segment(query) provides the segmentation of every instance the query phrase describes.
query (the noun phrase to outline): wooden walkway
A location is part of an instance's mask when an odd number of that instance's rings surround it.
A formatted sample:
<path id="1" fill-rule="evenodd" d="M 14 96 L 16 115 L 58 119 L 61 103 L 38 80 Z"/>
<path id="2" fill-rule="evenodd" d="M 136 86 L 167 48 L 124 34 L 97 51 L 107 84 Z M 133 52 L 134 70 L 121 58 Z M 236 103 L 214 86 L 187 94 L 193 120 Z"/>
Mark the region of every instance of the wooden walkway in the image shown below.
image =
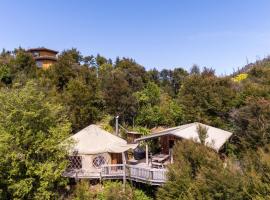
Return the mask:
<path id="1" fill-rule="evenodd" d="M 80 179 L 86 178 L 91 179 L 102 179 L 100 180 L 109 179 L 123 179 L 125 178 L 132 181 L 150 184 L 151 185 L 161 185 L 166 182 L 166 175 L 167 171 L 166 169 L 162 169 L 146 168 L 140 166 L 124 164 L 114 164 L 110 165 L 106 165 L 102 166 L 100 171 L 99 173 L 95 172 L 95 173 L 80 169 L 81 170 L 73 170 L 65 172 L 63 176 L 68 177 Z"/>

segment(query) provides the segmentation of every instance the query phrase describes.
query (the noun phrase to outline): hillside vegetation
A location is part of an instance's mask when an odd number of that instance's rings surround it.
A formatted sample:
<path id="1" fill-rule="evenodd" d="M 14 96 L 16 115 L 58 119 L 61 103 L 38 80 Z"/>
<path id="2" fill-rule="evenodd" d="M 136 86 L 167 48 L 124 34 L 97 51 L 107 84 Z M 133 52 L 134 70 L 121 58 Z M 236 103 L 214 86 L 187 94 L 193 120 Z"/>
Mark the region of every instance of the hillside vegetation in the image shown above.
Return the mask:
<path id="1" fill-rule="evenodd" d="M 177 145 L 175 152 L 179 153 L 175 163 L 170 169 L 168 183 L 157 192 L 158 199 L 270 199 L 270 158 L 269 154 L 270 136 L 270 60 L 266 59 L 249 66 L 233 76 L 220 77 L 216 76 L 214 70 L 209 68 L 200 69 L 196 64 L 188 71 L 182 68 L 166 69 L 159 71 L 155 69 L 147 70 L 132 59 L 126 58 L 117 58 L 113 61 L 100 55 L 94 56 L 82 56 L 76 49 L 66 50 L 59 55 L 57 63 L 46 70 L 37 68 L 32 56 L 22 49 L 16 49 L 11 52 L 3 50 L 0 56 L 0 189 L 0 199 L 49 199 L 62 198 L 66 191 L 66 180 L 61 177 L 61 173 L 66 166 L 65 155 L 65 149 L 58 146 L 67 136 L 74 133 L 90 124 L 112 119 L 109 124 L 113 126 L 113 117 L 119 115 L 121 124 L 126 127 L 145 128 L 149 129 L 160 126 L 169 127 L 175 126 L 196 121 L 224 129 L 234 133 L 226 147 L 222 152 L 231 164 L 223 171 L 222 163 L 213 152 L 198 145 L 184 144 Z M 187 148 L 180 148 L 187 145 Z"/>

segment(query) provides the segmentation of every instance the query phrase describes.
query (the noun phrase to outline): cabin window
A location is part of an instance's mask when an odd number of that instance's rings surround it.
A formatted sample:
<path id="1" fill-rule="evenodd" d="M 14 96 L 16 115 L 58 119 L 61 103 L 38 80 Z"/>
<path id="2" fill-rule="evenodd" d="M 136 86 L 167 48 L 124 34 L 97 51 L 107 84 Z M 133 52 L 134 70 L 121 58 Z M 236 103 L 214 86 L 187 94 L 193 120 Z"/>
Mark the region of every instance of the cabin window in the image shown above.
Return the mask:
<path id="1" fill-rule="evenodd" d="M 97 168 L 99 168 L 103 165 L 107 163 L 105 157 L 101 155 L 96 156 L 93 160 L 93 166 Z"/>
<path id="2" fill-rule="evenodd" d="M 40 55 L 39 52 L 34 52 L 33 55 L 34 57 L 38 57 Z"/>
<path id="3" fill-rule="evenodd" d="M 37 66 L 41 68 L 43 63 L 40 61 L 36 61 Z"/>
<path id="4" fill-rule="evenodd" d="M 67 168 L 72 169 L 81 169 L 82 167 L 82 157 L 80 156 L 70 156 L 69 159 L 69 167 Z"/>

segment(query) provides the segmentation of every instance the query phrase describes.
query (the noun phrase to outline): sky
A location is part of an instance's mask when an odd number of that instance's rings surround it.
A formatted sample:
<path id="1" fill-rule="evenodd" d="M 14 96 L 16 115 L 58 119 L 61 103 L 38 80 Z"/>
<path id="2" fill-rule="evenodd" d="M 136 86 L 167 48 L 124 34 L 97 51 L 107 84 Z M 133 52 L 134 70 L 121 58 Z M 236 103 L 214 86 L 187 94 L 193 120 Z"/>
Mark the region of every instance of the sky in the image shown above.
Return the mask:
<path id="1" fill-rule="evenodd" d="M 108 58 L 125 57 L 133 58 L 147 69 L 172 69 L 176 67 L 182 67 L 189 70 L 194 63 L 202 67 L 212 67 L 220 75 L 229 74 L 248 63 L 264 58 L 270 54 L 270 0 L 264 0 L 45 0 L 41 1 L 33 0 L 0 0 L 0 49 L 12 50 L 20 46 L 24 48 L 45 47 L 60 51 L 74 47 L 78 49 L 83 55 L 94 55 L 98 53 Z"/>

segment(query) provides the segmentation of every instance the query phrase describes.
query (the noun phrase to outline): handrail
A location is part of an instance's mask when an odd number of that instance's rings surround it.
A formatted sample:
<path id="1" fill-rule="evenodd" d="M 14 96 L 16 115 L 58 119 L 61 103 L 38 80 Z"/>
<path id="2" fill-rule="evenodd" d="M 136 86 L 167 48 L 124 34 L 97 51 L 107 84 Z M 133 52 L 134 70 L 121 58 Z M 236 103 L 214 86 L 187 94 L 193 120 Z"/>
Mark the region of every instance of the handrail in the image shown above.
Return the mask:
<path id="1" fill-rule="evenodd" d="M 125 165 L 123 164 L 105 164 L 107 165 L 102 165 L 101 168 L 106 167 L 120 167 Z"/>
<path id="2" fill-rule="evenodd" d="M 148 170 L 153 171 L 166 171 L 168 170 L 163 168 L 163 169 L 150 168 L 146 168 L 139 166 L 126 164 L 127 167 L 136 168 Z"/>
<path id="3" fill-rule="evenodd" d="M 166 178 L 166 174 L 167 170 L 165 169 L 161 169 L 145 168 L 138 166 L 124 164 L 120 164 L 112 165 L 114 164 L 110 165 L 103 165 L 102 168 L 101 172 L 101 176 L 109 177 L 113 177 L 126 176 L 127 179 L 138 179 L 149 182 L 154 182 L 156 181 L 161 182 L 165 182 Z"/>
<path id="4" fill-rule="evenodd" d="M 72 170 L 70 175 L 66 174 L 67 177 L 72 176 L 70 177 L 81 178 L 100 178 L 109 179 L 122 178 L 126 177 L 126 179 L 137 181 L 145 182 L 147 183 L 159 185 L 165 182 L 167 178 L 166 177 L 167 169 L 162 169 L 144 168 L 144 167 L 125 164 L 111 164 L 107 165 L 103 165 L 96 173 L 83 169 L 79 170 L 77 169 L 72 172 Z"/>

